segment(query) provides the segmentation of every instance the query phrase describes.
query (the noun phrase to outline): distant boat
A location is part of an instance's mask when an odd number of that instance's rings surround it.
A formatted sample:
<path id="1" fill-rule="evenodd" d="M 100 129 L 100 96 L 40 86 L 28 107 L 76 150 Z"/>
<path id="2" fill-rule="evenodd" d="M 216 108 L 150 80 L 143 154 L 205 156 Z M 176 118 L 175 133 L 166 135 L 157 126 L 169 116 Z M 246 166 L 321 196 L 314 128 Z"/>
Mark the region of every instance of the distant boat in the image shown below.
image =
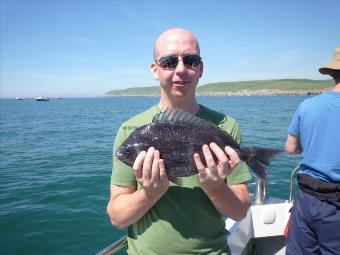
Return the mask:
<path id="1" fill-rule="evenodd" d="M 49 99 L 48 98 L 40 97 L 36 97 L 35 100 L 38 101 L 49 101 Z"/>
<path id="2" fill-rule="evenodd" d="M 23 100 L 25 99 L 21 97 L 17 97 L 14 99 L 19 100 Z"/>

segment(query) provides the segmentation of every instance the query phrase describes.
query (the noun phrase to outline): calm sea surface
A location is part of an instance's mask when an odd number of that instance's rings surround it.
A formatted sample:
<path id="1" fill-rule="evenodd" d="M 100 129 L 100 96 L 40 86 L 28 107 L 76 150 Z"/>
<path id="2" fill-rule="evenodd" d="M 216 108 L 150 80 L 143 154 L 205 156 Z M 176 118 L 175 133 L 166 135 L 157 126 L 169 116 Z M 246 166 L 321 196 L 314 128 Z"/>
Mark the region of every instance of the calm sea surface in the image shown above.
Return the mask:
<path id="1" fill-rule="evenodd" d="M 137 113 L 150 107 L 158 102 L 157 97 L 115 97 L 113 98 L 73 99 L 51 100 L 47 102 L 38 102 L 28 99 L 22 101 L 14 100 L 0 100 L 0 178 L 0 254 L 30 254 L 34 255 L 45 254 L 94 254 L 125 233 L 112 227 L 106 214 L 106 206 L 109 195 L 109 183 L 111 172 L 113 142 L 117 129 L 122 122 Z M 251 145 L 283 148 L 287 132 L 287 128 L 293 113 L 300 102 L 307 97 L 295 96 L 277 96 L 273 97 L 199 97 L 198 102 L 238 119 L 245 145 Z M 300 158 L 296 156 L 288 156 L 284 154 L 275 159 L 270 166 L 267 190 L 267 195 L 288 199 L 289 181 L 290 172 L 298 163 Z M 254 183 L 249 186 L 253 190 Z"/>

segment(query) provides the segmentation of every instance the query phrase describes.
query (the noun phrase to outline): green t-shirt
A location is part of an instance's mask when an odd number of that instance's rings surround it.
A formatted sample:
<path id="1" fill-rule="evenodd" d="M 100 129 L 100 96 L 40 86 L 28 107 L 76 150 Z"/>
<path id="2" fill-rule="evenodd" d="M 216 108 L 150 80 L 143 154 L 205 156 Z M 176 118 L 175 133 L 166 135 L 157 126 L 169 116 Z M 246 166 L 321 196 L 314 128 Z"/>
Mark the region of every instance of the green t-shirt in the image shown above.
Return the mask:
<path id="1" fill-rule="evenodd" d="M 159 254 L 229 254 L 229 248 L 227 242 L 227 234 L 223 217 L 216 209 L 200 187 L 197 175 L 181 178 L 183 185 L 178 186 L 170 181 L 168 190 L 156 204 L 137 222 L 128 227 L 128 254 L 148 255 Z M 161 111 L 160 107 L 157 105 L 123 123 L 117 134 L 114 145 L 114 154 L 117 149 L 133 131 L 135 129 L 152 121 L 153 116 Z M 239 128 L 236 121 L 234 119 L 200 105 L 200 109 L 196 116 L 209 121 L 217 125 L 229 133 L 237 142 L 241 143 L 241 138 Z M 118 160 L 114 159 L 111 181 L 112 184 L 123 186 L 136 186 L 137 184 L 132 168 Z M 245 163 L 241 162 L 227 178 L 227 184 L 230 185 L 246 182 L 252 178 Z"/>

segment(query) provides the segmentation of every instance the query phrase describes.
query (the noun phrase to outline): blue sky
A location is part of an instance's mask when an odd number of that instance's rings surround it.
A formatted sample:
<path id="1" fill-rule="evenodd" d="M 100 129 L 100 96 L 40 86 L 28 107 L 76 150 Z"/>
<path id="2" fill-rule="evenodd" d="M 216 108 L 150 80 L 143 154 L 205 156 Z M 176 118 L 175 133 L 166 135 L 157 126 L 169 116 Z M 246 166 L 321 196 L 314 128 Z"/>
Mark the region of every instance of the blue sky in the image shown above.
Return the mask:
<path id="1" fill-rule="evenodd" d="M 148 70 L 152 60 L 153 42 L 161 32 L 172 27 L 183 27 L 192 31 L 200 42 L 202 56 L 205 66 L 204 74 L 200 81 L 200 85 L 212 82 L 291 78 L 323 79 L 328 78 L 318 73 L 318 67 L 330 61 L 336 47 L 340 45 L 340 1 L 315 0 L 303 1 L 244 1 L 129 1 L 89 0 L 85 1 L 77 0 L 0 0 L 1 8 L 1 52 L 0 61 L 1 80 L 0 97 L 33 97 L 37 96 L 56 97 L 78 97 L 101 96 L 109 90 L 131 87 L 157 85 Z"/>

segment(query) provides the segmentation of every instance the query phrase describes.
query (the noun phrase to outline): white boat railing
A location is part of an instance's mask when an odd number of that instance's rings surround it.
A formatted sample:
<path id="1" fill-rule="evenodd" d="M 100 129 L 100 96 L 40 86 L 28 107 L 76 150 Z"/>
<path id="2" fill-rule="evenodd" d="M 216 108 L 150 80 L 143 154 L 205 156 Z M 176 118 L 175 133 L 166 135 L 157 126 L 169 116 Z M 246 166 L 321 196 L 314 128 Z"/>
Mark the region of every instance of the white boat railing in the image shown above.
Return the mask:
<path id="1" fill-rule="evenodd" d="M 102 250 L 95 254 L 98 255 L 108 255 L 115 254 L 120 251 L 126 247 L 127 247 L 127 236 L 125 235 L 120 239 L 116 241 Z"/>
<path id="2" fill-rule="evenodd" d="M 290 181 L 290 189 L 289 202 L 292 203 L 293 203 L 294 187 L 294 181 L 299 169 L 300 169 L 300 166 L 298 166 L 294 168 L 291 174 Z"/>
<path id="3" fill-rule="evenodd" d="M 264 204 L 265 200 L 266 192 L 266 183 L 265 179 L 263 179 L 257 178 L 255 193 L 255 197 L 254 200 L 256 205 L 260 205 Z"/>

